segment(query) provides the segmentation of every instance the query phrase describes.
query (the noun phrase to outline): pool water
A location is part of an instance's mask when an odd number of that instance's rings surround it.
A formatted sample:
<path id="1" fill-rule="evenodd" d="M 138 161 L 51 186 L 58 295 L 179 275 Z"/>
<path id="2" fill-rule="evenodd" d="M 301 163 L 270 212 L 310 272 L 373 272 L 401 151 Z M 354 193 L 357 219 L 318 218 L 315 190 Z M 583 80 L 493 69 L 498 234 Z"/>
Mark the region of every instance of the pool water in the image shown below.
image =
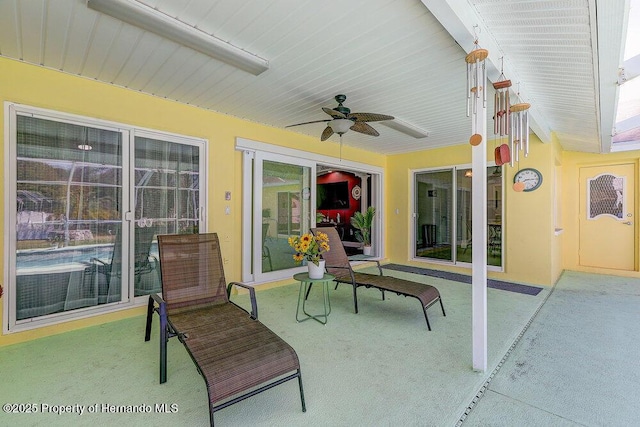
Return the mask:
<path id="1" fill-rule="evenodd" d="M 18 251 L 16 259 L 16 268 L 19 270 L 37 268 L 39 269 L 67 264 L 74 264 L 79 263 L 86 264 L 90 264 L 92 259 L 99 259 L 106 263 L 110 263 L 113 255 L 114 248 L 114 244 L 104 244 L 102 245 L 90 245 L 43 249 Z M 157 243 L 154 242 L 151 247 L 150 254 L 157 257 L 158 252 L 157 247 Z"/>

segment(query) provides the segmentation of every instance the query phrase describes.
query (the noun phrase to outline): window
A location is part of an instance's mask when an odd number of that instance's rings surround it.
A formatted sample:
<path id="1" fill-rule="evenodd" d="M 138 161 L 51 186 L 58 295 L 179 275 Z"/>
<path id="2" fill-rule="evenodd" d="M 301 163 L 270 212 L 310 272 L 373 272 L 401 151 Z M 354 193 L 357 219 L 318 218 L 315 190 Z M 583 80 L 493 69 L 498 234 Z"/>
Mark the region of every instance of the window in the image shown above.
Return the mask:
<path id="1" fill-rule="evenodd" d="M 9 183 L 6 201 L 9 211 L 5 244 L 10 250 L 5 254 L 9 273 L 5 311 L 8 315 L 8 331 L 26 329 L 66 319 L 133 305 L 136 297 L 160 291 L 159 264 L 155 236 L 160 233 L 178 233 L 197 232 L 200 224 L 203 192 L 202 181 L 204 141 L 152 132 L 11 104 L 6 151 L 5 182 Z"/>
<path id="2" fill-rule="evenodd" d="M 455 167 L 438 170 L 414 172 L 414 233 L 416 242 L 413 255 L 414 258 L 456 263 L 470 263 L 472 254 L 471 246 L 472 238 L 472 203 L 471 168 Z M 502 209 L 502 172 L 500 167 L 490 166 L 487 170 L 487 263 L 491 266 L 502 267 Z"/>

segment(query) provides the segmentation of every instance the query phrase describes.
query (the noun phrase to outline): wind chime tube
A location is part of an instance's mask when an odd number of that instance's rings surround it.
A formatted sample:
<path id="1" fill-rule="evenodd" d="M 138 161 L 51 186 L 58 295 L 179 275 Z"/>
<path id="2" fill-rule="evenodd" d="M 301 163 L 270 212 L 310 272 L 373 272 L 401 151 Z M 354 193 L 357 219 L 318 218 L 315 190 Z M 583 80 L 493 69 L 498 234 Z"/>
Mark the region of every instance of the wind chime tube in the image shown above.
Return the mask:
<path id="1" fill-rule="evenodd" d="M 475 135 L 477 126 L 476 119 L 477 111 L 476 107 L 477 87 L 476 79 L 477 81 L 477 60 L 472 61 L 474 62 L 469 63 L 470 69 L 470 76 L 469 80 L 470 90 L 470 98 L 471 106 L 470 104 L 471 115 L 472 135 Z"/>
<path id="2" fill-rule="evenodd" d="M 496 91 L 494 97 L 494 133 L 496 136 L 499 132 L 500 125 L 499 123 L 500 117 L 497 112 L 501 109 L 499 104 L 500 100 L 500 95 L 499 97 L 498 91 Z"/>
<path id="3" fill-rule="evenodd" d="M 506 134 L 506 130 L 505 126 L 506 122 L 506 118 L 504 112 L 506 108 L 505 107 L 505 95 L 504 91 L 500 91 L 500 93 L 499 100 L 500 98 L 499 107 L 500 115 L 499 128 L 499 132 L 502 137 Z"/>
<path id="4" fill-rule="evenodd" d="M 525 110 L 523 113 L 524 115 L 524 137 L 525 153 L 525 157 L 528 157 L 529 151 L 529 122 L 528 111 Z"/>
<path id="5" fill-rule="evenodd" d="M 484 74 L 484 61 L 482 61 L 478 58 L 476 61 L 476 101 L 480 99 L 481 93 L 480 93 L 483 89 L 484 82 L 482 81 L 482 77 Z M 475 110 L 476 118 L 475 116 L 476 124 L 476 131 L 473 133 L 476 134 L 480 131 L 481 127 L 481 123 L 480 122 L 481 118 L 478 110 L 478 102 L 474 102 L 476 112 Z M 486 106 L 486 101 L 484 101 L 483 107 Z"/>
<path id="6" fill-rule="evenodd" d="M 481 88 L 483 92 L 483 108 L 486 108 L 487 104 L 487 94 L 486 85 L 487 79 L 486 62 L 482 61 L 481 67 L 482 65 L 482 85 L 480 86 L 479 84 L 479 89 Z"/>
<path id="7" fill-rule="evenodd" d="M 471 130 L 471 134 L 474 135 L 477 133 L 477 123 L 476 121 L 477 115 L 474 108 L 473 110 L 471 124 L 472 128 Z"/>
<path id="8" fill-rule="evenodd" d="M 467 89 L 466 87 L 467 93 L 467 117 L 470 117 L 471 94 L 471 63 L 467 63 Z"/>
<path id="9" fill-rule="evenodd" d="M 514 159 L 515 155 L 514 151 L 515 145 L 514 140 L 514 136 L 513 121 L 509 119 L 509 141 L 511 154 L 510 157 L 510 166 L 513 167 L 514 165 Z"/>
<path id="10" fill-rule="evenodd" d="M 509 89 L 507 88 L 505 95 L 505 118 L 506 116 L 505 125 L 505 134 L 510 128 L 511 119 L 510 116 L 510 104 L 509 93 Z"/>
<path id="11" fill-rule="evenodd" d="M 514 126 L 515 128 L 515 136 L 516 144 L 519 146 L 516 148 L 520 149 L 521 135 L 521 129 L 520 112 L 517 112 L 516 114 Z"/>
<path id="12" fill-rule="evenodd" d="M 505 92 L 504 96 L 503 115 L 503 135 L 507 135 L 509 132 L 510 117 L 508 116 L 510 115 L 509 108 L 509 95 L 508 88 Z"/>
<path id="13" fill-rule="evenodd" d="M 519 116 L 520 126 L 519 125 L 520 143 L 520 149 L 524 151 L 524 144 L 526 136 L 526 130 L 524 126 L 526 111 L 527 110 L 519 112 Z"/>
<path id="14" fill-rule="evenodd" d="M 503 109 L 503 135 L 508 135 L 509 131 L 509 101 L 508 88 L 505 92 L 504 96 Z"/>

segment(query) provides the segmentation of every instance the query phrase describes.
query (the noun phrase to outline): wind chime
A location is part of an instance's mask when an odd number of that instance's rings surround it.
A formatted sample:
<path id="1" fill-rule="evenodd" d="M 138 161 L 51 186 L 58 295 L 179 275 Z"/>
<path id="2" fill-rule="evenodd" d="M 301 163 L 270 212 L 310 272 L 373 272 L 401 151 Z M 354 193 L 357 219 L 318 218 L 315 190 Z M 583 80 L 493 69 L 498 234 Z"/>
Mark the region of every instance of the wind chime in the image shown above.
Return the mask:
<path id="1" fill-rule="evenodd" d="M 520 102 L 511 106 L 510 109 L 510 140 L 511 150 L 513 154 L 511 161 L 511 166 L 514 167 L 514 156 L 517 163 L 519 160 L 519 151 L 524 151 L 524 157 L 528 157 L 529 151 L 529 122 L 528 111 L 530 107 L 529 103 Z M 518 98 L 521 96 L 518 90 Z"/>
<path id="2" fill-rule="evenodd" d="M 510 143 L 512 156 L 511 157 L 511 166 L 514 167 L 514 162 L 518 162 L 519 166 L 520 156 L 520 151 L 524 151 L 524 157 L 528 157 L 529 151 L 529 122 L 528 111 L 530 107 L 529 103 L 520 102 L 510 107 Z M 524 182 L 517 182 L 513 184 L 513 189 L 518 192 L 523 191 L 525 187 Z M 518 98 L 520 101 L 520 93 L 518 89 Z"/>
<path id="3" fill-rule="evenodd" d="M 469 141 L 472 146 L 478 146 L 482 141 L 482 136 L 481 134 L 483 115 L 478 113 L 477 108 L 479 99 L 482 95 L 483 103 L 483 107 L 486 107 L 486 92 L 485 83 L 487 79 L 485 60 L 489 54 L 488 50 L 479 47 L 477 37 L 474 43 L 474 48 L 465 58 L 467 65 L 467 117 L 472 117 L 472 135 Z"/>
<path id="4" fill-rule="evenodd" d="M 502 63 L 501 75 L 493 85 L 495 90 L 494 103 L 494 135 L 502 137 L 509 135 L 510 125 L 510 108 L 509 89 L 511 86 L 511 81 L 504 76 Z M 502 143 L 495 150 L 495 162 L 497 166 L 501 166 L 511 160 L 509 145 Z"/>

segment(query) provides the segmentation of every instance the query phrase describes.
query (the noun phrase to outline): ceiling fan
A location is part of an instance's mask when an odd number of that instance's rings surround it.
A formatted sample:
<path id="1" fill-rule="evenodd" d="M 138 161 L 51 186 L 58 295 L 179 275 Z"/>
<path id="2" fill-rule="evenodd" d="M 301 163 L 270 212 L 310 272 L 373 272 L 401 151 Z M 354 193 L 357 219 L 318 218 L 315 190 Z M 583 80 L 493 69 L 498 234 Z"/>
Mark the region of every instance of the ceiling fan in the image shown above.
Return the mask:
<path id="1" fill-rule="evenodd" d="M 371 126 L 366 122 L 393 120 L 394 116 L 372 113 L 351 113 L 351 110 L 342 104 L 346 99 L 345 95 L 336 95 L 334 99 L 338 102 L 338 106 L 332 109 L 323 106 L 322 110 L 331 117 L 331 119 L 319 120 L 285 126 L 290 127 L 322 122 L 326 122 L 327 126 L 321 134 L 321 141 L 325 141 L 335 133 L 341 136 L 349 130 L 372 136 L 379 136 L 379 133 Z"/>

